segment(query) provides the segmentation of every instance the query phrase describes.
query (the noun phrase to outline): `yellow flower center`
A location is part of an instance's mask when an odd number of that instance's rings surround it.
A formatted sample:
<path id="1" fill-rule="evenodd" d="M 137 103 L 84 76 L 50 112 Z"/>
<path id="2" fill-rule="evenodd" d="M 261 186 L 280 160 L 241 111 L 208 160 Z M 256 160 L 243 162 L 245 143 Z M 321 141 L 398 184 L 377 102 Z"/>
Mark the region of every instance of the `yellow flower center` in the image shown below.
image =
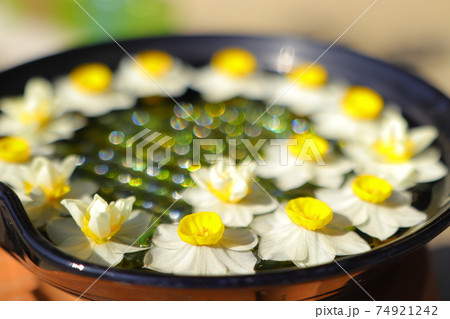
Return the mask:
<path id="1" fill-rule="evenodd" d="M 65 195 L 71 191 L 71 187 L 65 183 L 61 182 L 59 182 L 54 184 L 52 188 L 49 189 L 45 188 L 43 189 L 46 195 L 47 201 L 49 202 L 58 201 Z"/>
<path id="2" fill-rule="evenodd" d="M 18 163 L 22 163 L 28 161 L 31 155 L 31 149 L 29 143 L 25 139 L 17 137 L 4 137 L 0 139 L 0 160 L 5 162 Z"/>
<path id="3" fill-rule="evenodd" d="M 309 230 L 315 231 L 323 228 L 331 221 L 333 217 L 333 213 L 326 203 L 311 197 L 301 197 L 289 201 L 286 206 L 286 211 L 291 221 L 300 226 Z"/>
<path id="4" fill-rule="evenodd" d="M 235 203 L 239 202 L 242 198 L 231 199 L 231 198 L 233 194 L 233 183 L 231 180 L 225 187 L 221 189 L 217 189 L 213 186 L 211 182 L 207 183 L 208 190 L 214 195 L 221 200 L 225 202 L 231 203 Z M 247 193 L 244 197 L 250 193 L 251 192 L 251 188 L 249 186 Z"/>
<path id="5" fill-rule="evenodd" d="M 56 183 L 50 188 L 42 187 L 41 188 L 45 194 L 46 195 L 47 203 L 55 202 L 59 202 L 62 198 L 65 195 L 71 191 L 71 187 L 65 183 L 61 181 L 60 181 Z M 35 186 L 33 183 L 34 182 L 26 181 L 24 183 L 24 189 L 26 194 L 29 195 L 31 191 Z"/>
<path id="6" fill-rule="evenodd" d="M 20 120 L 23 124 L 28 125 L 36 123 L 38 124 L 38 127 L 43 127 L 50 121 L 51 117 L 47 112 L 48 108 L 47 110 L 42 110 L 38 112 L 33 112 L 23 111 L 20 115 Z"/>
<path id="7" fill-rule="evenodd" d="M 390 163 L 402 163 L 408 161 L 414 154 L 413 150 L 414 146 L 413 142 L 410 139 L 405 142 L 396 140 L 397 139 L 391 139 L 387 141 L 383 140 L 376 141 L 372 146 L 376 154 L 380 156 L 385 162 Z"/>
<path id="8" fill-rule="evenodd" d="M 121 228 L 121 224 L 116 225 L 112 226 L 111 227 L 110 233 L 106 236 L 105 237 L 101 237 L 97 236 L 94 232 L 93 233 L 89 227 L 89 223 L 90 217 L 86 217 L 86 215 L 83 220 L 83 226 L 81 230 L 85 235 L 91 239 L 97 244 L 102 244 L 108 242 Z"/>
<path id="9" fill-rule="evenodd" d="M 257 60 L 254 55 L 250 52 L 246 50 L 239 48 L 228 48 L 218 52 L 214 54 L 211 60 L 211 65 L 215 70 L 228 76 L 235 77 L 245 77 L 249 75 L 255 71 L 257 67 Z"/>
<path id="10" fill-rule="evenodd" d="M 385 180 L 372 175 L 363 175 L 356 177 L 351 186 L 353 191 L 356 196 L 365 201 L 376 204 L 382 203 L 391 196 L 393 189 L 391 185 Z"/>
<path id="11" fill-rule="evenodd" d="M 81 91 L 89 93 L 101 93 L 107 91 L 110 87 L 113 75 L 109 67 L 103 64 L 97 63 L 91 63 L 87 64 L 84 64 L 76 68 L 70 73 L 69 78 L 72 83 L 75 87 Z"/>
<path id="12" fill-rule="evenodd" d="M 377 118 L 383 110 L 384 104 L 383 98 L 376 92 L 366 87 L 359 86 L 355 86 L 349 89 L 343 101 L 343 109 L 346 114 L 351 117 L 360 120 L 372 120 Z"/>
<path id="13" fill-rule="evenodd" d="M 310 67 L 310 64 L 305 64 L 294 68 L 291 72 L 287 74 L 287 77 L 290 82 L 295 82 L 299 85 L 304 87 L 315 88 L 322 87 L 327 83 L 328 75 L 326 68 L 320 65 L 316 64 Z"/>
<path id="14" fill-rule="evenodd" d="M 218 214 L 211 212 L 198 212 L 184 217 L 181 220 L 178 227 L 177 232 L 181 240 L 191 245 L 202 246 L 213 245 L 219 242 L 222 238 L 225 228 Z"/>
<path id="15" fill-rule="evenodd" d="M 172 69 L 174 61 L 170 54 L 163 51 L 153 50 L 147 50 L 149 51 L 144 51 L 140 53 L 135 56 L 137 62 L 144 68 L 146 72 L 152 76 L 157 78 L 163 76 Z"/>
<path id="16" fill-rule="evenodd" d="M 311 160 L 319 161 L 323 159 L 326 155 L 329 149 L 329 144 L 327 140 L 313 133 L 308 132 L 303 134 L 297 134 L 293 136 L 297 141 L 297 145 L 289 145 L 288 148 L 295 156 L 300 158 L 304 160 Z"/>

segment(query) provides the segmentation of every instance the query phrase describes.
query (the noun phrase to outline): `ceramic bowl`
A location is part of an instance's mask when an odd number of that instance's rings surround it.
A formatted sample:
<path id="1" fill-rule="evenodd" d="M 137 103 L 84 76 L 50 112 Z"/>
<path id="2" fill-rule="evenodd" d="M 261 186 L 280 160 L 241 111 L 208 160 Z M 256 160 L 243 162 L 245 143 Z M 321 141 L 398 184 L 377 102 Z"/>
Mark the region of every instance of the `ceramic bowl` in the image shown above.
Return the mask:
<path id="1" fill-rule="evenodd" d="M 363 254 L 339 259 L 339 264 L 331 263 L 306 269 L 290 268 L 263 272 L 255 275 L 220 277 L 199 277 L 179 276 L 113 268 L 109 269 L 68 256 L 56 248 L 32 226 L 16 194 L 5 185 L 0 184 L 0 245 L 42 280 L 56 287 L 87 299 L 102 300 L 311 300 L 329 298 L 356 286 L 355 281 L 362 283 L 375 280 L 394 263 L 421 247 L 449 226 L 450 220 L 450 209 L 444 204 L 448 193 L 447 181 L 443 180 L 430 186 L 423 194 L 423 200 L 430 217 L 427 223 L 404 234 L 397 239 Z M 444 164 L 450 163 L 450 100 L 443 94 L 422 80 L 388 64 L 358 54 L 342 48 L 334 47 L 321 58 L 320 63 L 326 66 L 330 73 L 346 79 L 351 83 L 369 86 L 379 92 L 387 99 L 401 106 L 403 113 L 412 125 L 435 125 L 441 133 L 435 144 L 442 150 Z M 232 46 L 247 48 L 255 54 L 264 69 L 274 70 L 281 46 L 291 45 L 300 58 L 313 61 L 326 49 L 325 45 L 298 38 L 283 37 L 209 36 L 172 36 L 133 40 L 121 43 L 126 50 L 132 54 L 144 49 L 154 48 L 164 50 L 194 65 L 207 64 L 211 55 L 220 48 Z M 0 74 L 0 97 L 21 94 L 25 83 L 30 77 L 41 76 L 51 79 L 58 75 L 67 73 L 76 65 L 97 60 L 116 68 L 124 53 L 115 43 L 108 43 L 69 51 L 22 65 Z"/>

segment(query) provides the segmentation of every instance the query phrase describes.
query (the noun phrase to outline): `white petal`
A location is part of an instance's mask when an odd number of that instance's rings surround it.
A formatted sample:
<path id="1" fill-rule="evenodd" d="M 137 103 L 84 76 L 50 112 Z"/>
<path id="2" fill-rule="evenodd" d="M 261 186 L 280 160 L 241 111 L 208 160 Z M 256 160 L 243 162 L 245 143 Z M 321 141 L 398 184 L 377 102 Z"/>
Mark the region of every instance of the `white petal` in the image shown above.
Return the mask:
<path id="1" fill-rule="evenodd" d="M 66 199 L 61 201 L 61 203 L 69 212 L 73 218 L 80 228 L 84 227 L 85 226 L 83 222 L 84 218 L 85 215 L 88 209 L 89 204 L 82 200 L 74 199 Z"/>
<path id="2" fill-rule="evenodd" d="M 255 214 L 266 213 L 271 211 L 278 207 L 277 203 L 272 197 L 267 194 L 257 185 L 255 185 L 250 193 L 244 198 L 239 202 L 239 205 L 245 206 L 249 209 Z"/>
<path id="3" fill-rule="evenodd" d="M 220 199 L 219 199 L 208 191 L 202 188 L 190 188 L 182 194 L 182 198 L 185 202 L 194 207 L 197 206 L 211 206 L 215 205 L 220 202 Z"/>
<path id="4" fill-rule="evenodd" d="M 438 161 L 439 161 L 440 157 L 441 157 L 441 153 L 438 149 L 434 147 L 430 147 L 425 151 L 419 154 L 412 157 L 410 161 L 412 165 L 421 165 L 432 164 Z"/>
<path id="5" fill-rule="evenodd" d="M 318 134 L 328 139 L 334 139 L 341 140 L 354 139 L 355 130 L 355 126 L 353 122 L 345 116 L 338 112 L 325 112 L 312 116 L 312 120 L 315 125 L 315 129 Z"/>
<path id="6" fill-rule="evenodd" d="M 348 160 L 341 156 L 332 153 L 328 155 L 325 159 L 325 165 L 316 165 L 316 174 L 323 176 L 329 175 L 334 176 L 340 176 L 347 173 L 351 171 L 354 166 L 352 162 Z"/>
<path id="7" fill-rule="evenodd" d="M 110 216 L 109 212 L 105 211 L 101 211 L 97 209 L 94 209 L 90 211 L 90 219 L 88 223 L 89 228 L 94 234 L 100 238 L 104 238 L 108 236 L 109 235 L 111 231 L 110 220 Z"/>
<path id="8" fill-rule="evenodd" d="M 123 212 L 128 212 L 127 216 L 132 210 L 133 205 L 136 199 L 134 196 L 132 196 L 122 199 L 119 199 L 114 203 L 113 208 L 116 210 Z"/>
<path id="9" fill-rule="evenodd" d="M 381 212 L 373 206 L 370 212 L 368 212 L 369 216 L 370 216 L 368 220 L 363 224 L 357 226 L 359 230 L 371 236 L 379 239 L 384 240 L 396 233 L 399 227 L 397 226 L 390 226 L 396 223 L 396 221 L 393 217 L 386 213 Z"/>
<path id="10" fill-rule="evenodd" d="M 365 203 L 356 197 L 349 188 L 345 187 L 344 189 L 340 190 L 321 189 L 316 191 L 316 197 L 327 204 L 334 212 L 334 217 L 331 223 L 335 226 L 340 227 L 345 227 L 364 223 L 369 217 L 366 209 L 365 208 Z"/>
<path id="11" fill-rule="evenodd" d="M 327 236 L 321 233 L 321 232 L 305 230 L 305 235 L 307 251 L 307 258 L 304 260 L 293 260 L 294 264 L 300 267 L 310 267 L 327 263 L 333 261 L 336 254 L 335 250 Z"/>
<path id="12" fill-rule="evenodd" d="M 32 202 L 29 206 L 26 202 L 24 205 L 25 210 L 33 225 L 37 228 L 41 227 L 45 225 L 53 219 L 59 216 L 60 212 L 49 205 L 39 206 L 36 207 L 30 206 L 34 203 Z"/>
<path id="13" fill-rule="evenodd" d="M 157 228 L 153 236 L 152 240 L 155 245 L 165 249 L 179 249 L 187 244 L 179 238 L 177 231 L 178 226 L 170 224 L 160 224 Z"/>
<path id="14" fill-rule="evenodd" d="M 129 244 L 134 242 L 148 229 L 149 223 L 153 215 L 140 211 L 135 211 L 130 214 L 129 219 L 123 223 L 120 229 L 114 237 L 114 240 L 122 243 Z"/>
<path id="15" fill-rule="evenodd" d="M 438 137 L 438 132 L 436 128 L 431 126 L 422 126 L 424 127 L 420 127 L 411 129 L 410 134 L 410 138 L 413 144 L 413 152 L 414 154 L 418 154 L 423 151 L 428 147 L 429 147 L 434 140 Z"/>
<path id="16" fill-rule="evenodd" d="M 90 243 L 85 236 L 81 237 L 72 237 L 68 238 L 62 243 L 57 247 L 63 251 L 68 254 L 76 257 L 83 260 L 87 259 L 92 255 L 93 251 Z"/>
<path id="17" fill-rule="evenodd" d="M 40 206 L 44 205 L 47 201 L 47 197 L 44 191 L 41 187 L 33 187 L 28 195 L 32 202 L 30 204 L 33 206 Z M 25 203 L 26 206 L 29 203 Z"/>
<path id="18" fill-rule="evenodd" d="M 196 171 L 191 173 L 191 176 L 193 180 L 198 186 L 198 187 L 203 189 L 206 190 L 208 189 L 209 176 L 209 172 L 208 168 L 200 168 L 200 169 Z"/>
<path id="19" fill-rule="evenodd" d="M 427 217 L 425 213 L 419 211 L 412 207 L 408 206 L 398 206 L 400 207 L 388 208 L 382 208 L 383 214 L 390 216 L 390 219 L 385 219 L 384 223 L 390 226 L 399 227 L 409 227 L 414 226 L 426 221 Z"/>
<path id="20" fill-rule="evenodd" d="M 220 242 L 220 245 L 226 248 L 231 250 L 238 251 L 250 250 L 256 246 L 258 242 L 258 237 L 251 230 L 245 229 L 231 229 L 227 228 L 224 232 L 223 237 Z"/>
<path id="21" fill-rule="evenodd" d="M 84 235 L 78 226 L 72 218 L 57 218 L 49 222 L 47 226 L 47 233 L 52 242 L 53 242 L 57 245 L 61 245 L 67 238 L 76 237 L 83 237 Z"/>
<path id="22" fill-rule="evenodd" d="M 119 90 L 129 92 L 140 97 L 153 96 L 165 96 L 166 92 L 171 96 L 177 97 L 184 94 L 190 81 L 192 76 L 190 68 L 179 60 L 175 58 L 172 68 L 165 74 L 159 77 L 157 83 L 166 90 L 164 91 L 150 78 L 140 69 L 136 67 L 135 63 L 127 57 L 121 61 L 118 68 L 117 75 L 114 80 L 113 86 Z"/>
<path id="23" fill-rule="evenodd" d="M 152 247 L 147 253 L 144 258 L 144 267 L 162 272 L 186 275 L 224 275 L 228 272 L 226 268 L 215 255 L 210 247 L 204 246 L 196 246 L 187 244 L 178 249 L 167 249 L 156 246 Z"/>
<path id="24" fill-rule="evenodd" d="M 89 117 L 98 116 L 109 112 L 113 110 L 129 108 L 133 106 L 136 99 L 122 92 L 118 92 L 111 89 L 105 92 L 96 94 L 87 94 L 76 89 L 70 82 L 67 77 L 56 80 L 56 87 L 58 98 L 66 111 L 78 111 Z"/>
<path id="25" fill-rule="evenodd" d="M 286 170 L 286 167 L 281 165 L 277 162 L 268 161 L 267 163 L 263 163 L 259 166 L 258 167 L 256 171 L 256 175 L 266 179 L 274 178 L 278 176 L 278 175 Z"/>
<path id="26" fill-rule="evenodd" d="M 54 182 L 58 179 L 58 174 L 54 166 L 48 159 L 41 157 L 37 157 L 32 162 L 31 166 L 34 171 L 36 175 L 36 181 L 34 181 L 35 184 L 47 189 L 52 189 Z"/>
<path id="27" fill-rule="evenodd" d="M 113 248 L 112 249 L 116 252 L 114 253 L 120 254 L 131 253 L 149 249 L 147 248 L 149 247 L 142 247 L 134 246 L 124 243 L 119 242 L 114 239 L 115 240 L 110 240 L 109 242 Z"/>
<path id="28" fill-rule="evenodd" d="M 90 204 L 88 208 L 88 209 L 91 213 L 94 212 L 105 212 L 108 210 L 109 206 L 107 202 L 100 196 L 97 194 L 95 194 L 93 200 Z"/>
<path id="29" fill-rule="evenodd" d="M 417 182 L 423 183 L 426 182 L 430 182 L 438 180 L 444 177 L 448 174 L 448 169 L 445 165 L 440 162 L 437 162 L 433 164 L 424 165 L 420 165 L 416 166 L 416 170 L 418 174 L 417 178 Z"/>
<path id="30" fill-rule="evenodd" d="M 221 203 L 214 206 L 202 206 L 199 210 L 206 211 L 212 211 L 217 213 L 221 218 L 225 226 L 232 227 L 245 227 L 249 225 L 253 219 L 253 214 L 252 209 L 244 205 L 227 203 Z M 199 211 L 196 207 L 195 211 Z"/>
<path id="31" fill-rule="evenodd" d="M 293 189 L 295 189 L 303 185 L 309 181 L 314 178 L 313 171 L 313 167 L 312 167 L 306 163 L 302 165 L 292 167 L 288 170 L 285 170 L 280 174 L 276 177 L 275 183 L 278 188 L 283 191 L 287 191 Z"/>
<path id="32" fill-rule="evenodd" d="M 72 174 L 75 169 L 77 165 L 76 165 L 78 161 L 78 156 L 72 155 L 71 156 L 67 156 L 62 162 L 60 166 L 59 173 L 62 179 L 64 180 L 68 180 Z"/>
<path id="33" fill-rule="evenodd" d="M 24 95 L 27 99 L 35 99 L 39 100 L 44 99 L 51 99 L 53 96 L 53 89 L 51 83 L 45 79 L 40 77 L 36 77 L 32 78 L 26 83 Z"/>
<path id="34" fill-rule="evenodd" d="M 287 261 L 288 260 L 303 260 L 307 258 L 308 251 L 306 237 L 306 233 L 307 231 L 292 223 L 291 224 L 277 225 L 273 225 L 273 228 L 269 232 L 260 235 L 261 237 L 258 253 L 261 258 L 265 260 Z"/>
<path id="35" fill-rule="evenodd" d="M 354 232 L 343 231 L 330 228 L 326 227 L 319 231 L 328 236 L 328 241 L 335 251 L 337 255 L 350 255 L 365 252 L 370 250 L 370 246 L 359 236 Z"/>
<path id="36" fill-rule="evenodd" d="M 110 225 L 120 225 L 120 224 L 128 219 L 130 214 L 132 210 L 133 205 L 135 201 L 135 197 L 134 196 L 130 196 L 130 197 L 124 199 L 120 199 L 116 201 L 109 204 L 110 212 L 109 210 L 110 221 Z"/>
<path id="37" fill-rule="evenodd" d="M 410 192 L 402 191 L 393 191 L 391 195 L 384 203 L 380 204 L 379 205 L 379 206 L 384 207 L 391 207 L 393 208 L 401 206 L 408 206 L 411 204 L 412 200 L 412 195 Z"/>
<path id="38" fill-rule="evenodd" d="M 334 176 L 330 175 L 316 175 L 314 179 L 310 182 L 320 187 L 331 188 L 335 188 L 333 189 L 339 188 L 342 184 L 344 180 L 344 176 L 342 175 L 338 175 Z"/>
<path id="39" fill-rule="evenodd" d="M 364 145 L 363 147 L 360 143 L 353 143 L 349 142 L 351 143 L 345 143 L 341 149 L 345 156 L 359 163 L 361 162 L 363 163 L 367 161 L 372 159 L 371 155 L 371 151 Z"/>
<path id="40" fill-rule="evenodd" d="M 229 201 L 238 201 L 242 199 L 248 194 L 249 190 L 248 182 L 245 180 L 237 177 L 233 177 L 233 182 L 230 191 Z"/>
<path id="41" fill-rule="evenodd" d="M 122 246 L 115 243 L 111 241 L 106 242 L 101 244 L 94 244 L 92 248 L 93 248 L 93 252 L 88 259 L 88 261 L 105 266 L 109 267 L 110 266 L 114 266 L 121 262 L 123 258 L 123 255 L 125 251 Z M 129 246 L 124 246 L 127 247 Z"/>
<path id="42" fill-rule="evenodd" d="M 226 273 L 227 275 L 240 274 L 254 274 L 254 267 L 257 261 L 256 257 L 255 257 L 251 251 L 236 251 L 217 248 L 213 248 L 212 251 L 217 258 L 221 264 L 225 266 L 227 270 Z"/>
<path id="43" fill-rule="evenodd" d="M 283 225 L 290 225 L 292 222 L 287 218 L 286 214 L 282 208 L 278 208 L 275 212 L 262 216 L 256 217 L 251 224 L 250 228 L 260 235 L 262 235 L 268 232 L 276 225 L 278 226 Z"/>

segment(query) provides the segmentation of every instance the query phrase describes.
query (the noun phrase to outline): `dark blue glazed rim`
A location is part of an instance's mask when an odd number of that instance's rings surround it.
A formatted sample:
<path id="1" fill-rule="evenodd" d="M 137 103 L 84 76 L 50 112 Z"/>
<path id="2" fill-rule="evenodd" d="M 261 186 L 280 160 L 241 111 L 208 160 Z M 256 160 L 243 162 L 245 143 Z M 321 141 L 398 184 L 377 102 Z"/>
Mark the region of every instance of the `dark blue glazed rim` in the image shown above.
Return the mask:
<path id="1" fill-rule="evenodd" d="M 420 248 L 448 227 L 450 223 L 450 208 L 439 212 L 433 212 L 434 216 L 420 229 L 387 245 L 379 247 L 361 255 L 347 257 L 340 260 L 339 266 L 335 263 L 304 269 L 284 269 L 244 276 L 212 277 L 200 277 L 178 276 L 112 268 L 105 272 L 106 268 L 89 263 L 64 254 L 56 248 L 33 228 L 16 194 L 6 186 L 0 183 L 0 245 L 25 265 L 32 263 L 38 267 L 47 270 L 55 270 L 95 279 L 100 276 L 105 280 L 158 287 L 177 288 L 228 288 L 279 285 L 305 282 L 342 275 L 342 268 L 351 273 L 384 263 L 406 255 Z M 434 125 L 439 129 L 440 135 L 436 143 L 443 153 L 442 160 L 448 165 L 450 161 L 450 101 L 448 97 L 419 78 L 391 65 L 355 53 L 347 49 L 334 46 L 319 61 L 326 66 L 331 76 L 337 76 L 346 79 L 352 83 L 369 86 L 380 92 L 386 100 L 392 101 L 401 106 L 404 114 L 413 125 Z M 294 48 L 297 56 L 305 60 L 314 60 L 326 49 L 326 45 L 295 37 L 239 36 L 169 36 L 125 41 L 120 44 L 132 54 L 141 50 L 152 48 L 164 50 L 194 65 L 207 64 L 213 52 L 223 47 L 236 46 L 246 48 L 255 54 L 263 68 L 273 70 L 281 47 L 288 45 Z M 124 55 L 123 51 L 114 43 L 106 43 L 72 50 L 25 64 L 0 73 L 0 97 L 21 94 L 26 81 L 33 76 L 40 76 L 51 79 L 58 75 L 67 73 L 76 65 L 87 62 L 99 61 L 115 67 Z M 445 182 L 441 181 L 435 187 L 434 193 L 446 194 Z M 85 266 L 82 271 L 72 267 L 74 263 Z"/>

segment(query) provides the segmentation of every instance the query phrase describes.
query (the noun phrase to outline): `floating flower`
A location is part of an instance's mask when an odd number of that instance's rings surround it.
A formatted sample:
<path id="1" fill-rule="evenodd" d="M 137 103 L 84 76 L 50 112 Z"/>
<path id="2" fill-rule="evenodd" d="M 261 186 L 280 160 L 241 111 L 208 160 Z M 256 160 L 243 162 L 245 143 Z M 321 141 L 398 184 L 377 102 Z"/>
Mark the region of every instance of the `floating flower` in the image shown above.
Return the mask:
<path id="1" fill-rule="evenodd" d="M 268 76 L 257 69 L 258 65 L 256 57 L 250 52 L 244 49 L 238 48 L 226 48 L 215 53 L 212 57 L 209 65 L 199 70 L 192 85 L 193 88 L 201 93 L 203 98 L 210 102 L 221 102 L 239 96 L 255 99 L 262 99 L 266 97 L 268 86 Z"/>
<path id="2" fill-rule="evenodd" d="M 257 260 L 251 251 L 257 244 L 258 240 L 256 235 L 248 229 L 226 229 L 218 214 L 211 212 L 199 212 L 184 217 L 178 225 L 162 224 L 158 226 L 153 237 L 153 245 L 144 257 L 144 267 L 150 269 L 162 272 L 184 275 L 206 276 L 217 275 L 252 274 Z"/>
<path id="3" fill-rule="evenodd" d="M 315 125 L 317 133 L 329 139 L 345 141 L 358 141 L 366 139 L 376 134 L 382 119 L 387 113 L 395 111 L 393 107 L 386 107 L 383 98 L 376 92 L 369 88 L 360 86 L 352 86 L 345 92 L 344 96 L 340 102 L 336 107 L 328 109 L 312 116 L 311 119 Z"/>
<path id="4" fill-rule="evenodd" d="M 0 137 L 0 181 L 9 174 L 9 170 L 12 169 L 18 165 L 28 162 L 30 160 L 32 151 L 29 142 L 25 139 L 18 137 Z"/>
<path id="5" fill-rule="evenodd" d="M 80 128 L 85 124 L 85 120 L 82 118 L 66 114 L 54 98 L 51 84 L 47 80 L 40 78 L 33 78 L 27 82 L 23 97 L 10 98 L 6 98 L 1 101 L 1 109 L 4 113 L 0 118 L 0 135 L 12 136 L 25 138 L 33 144 L 41 145 L 53 142 L 60 139 L 66 139 L 71 138 L 76 130 Z"/>
<path id="6" fill-rule="evenodd" d="M 0 137 L 0 181 L 4 180 L 8 176 L 14 173 L 18 165 L 29 163 L 32 160 L 33 156 L 40 155 L 50 155 L 54 150 L 54 145 L 43 145 L 35 144 L 36 140 L 31 140 L 21 137 L 7 136 L 5 137 Z"/>
<path id="7" fill-rule="evenodd" d="M 333 212 L 324 202 L 310 197 L 303 197 L 294 199 L 285 204 L 273 213 L 255 218 L 250 226 L 261 238 L 258 253 L 263 260 L 292 261 L 297 267 L 309 267 L 331 262 L 338 255 L 349 255 L 361 253 L 370 250 L 370 246 L 360 237 L 356 233 L 349 231 L 344 231 L 333 228 Z"/>
<path id="8" fill-rule="evenodd" d="M 131 211 L 135 198 L 131 197 L 108 203 L 96 194 L 90 203 L 81 200 L 69 199 L 63 200 L 61 204 L 66 207 L 73 218 L 62 218 L 54 219 L 47 225 L 47 232 L 51 240 L 63 251 L 78 258 L 106 266 L 113 266 L 118 264 L 123 258 L 123 253 L 140 251 L 147 248 L 129 246 L 136 241 L 138 237 L 146 231 L 151 217 L 152 216 L 140 211 Z"/>
<path id="9" fill-rule="evenodd" d="M 97 116 L 105 114 L 113 110 L 131 108 L 135 103 L 135 98 L 123 92 L 118 91 L 112 87 L 113 79 L 113 73 L 107 65 L 99 63 L 87 63 L 74 68 L 69 75 L 56 81 L 56 94 L 66 111 L 77 111 L 87 116 Z"/>
<path id="10" fill-rule="evenodd" d="M 342 215 L 338 222 L 341 226 L 353 225 L 363 232 L 373 237 L 384 240 L 395 234 L 400 227 L 411 227 L 426 221 L 426 214 L 417 210 L 411 206 L 412 197 L 410 193 L 397 191 L 385 180 L 372 175 L 360 175 L 348 183 L 341 189 L 337 190 L 325 189 L 318 190 L 316 194 L 319 199 L 327 203 L 335 213 Z"/>
<path id="11" fill-rule="evenodd" d="M 194 212 L 205 211 L 212 211 L 217 212 L 226 226 L 233 227 L 244 227 L 249 225 L 255 214 L 260 214 L 269 212 L 276 208 L 276 204 L 258 187 L 252 188 L 255 166 L 254 164 L 236 166 L 234 165 L 227 165 L 225 162 L 221 161 L 214 165 L 208 168 L 202 168 L 192 173 L 193 180 L 197 183 L 198 187 L 189 189 L 183 195 L 184 200 L 193 207 Z"/>
<path id="12" fill-rule="evenodd" d="M 115 84 L 116 87 L 120 89 L 136 95 L 140 97 L 153 96 L 165 96 L 168 94 L 175 97 L 181 96 L 186 92 L 191 80 L 191 69 L 180 60 L 163 51 L 153 50 L 148 50 L 141 52 L 134 56 L 135 62 L 127 57 L 120 63 Z"/>
<path id="13" fill-rule="evenodd" d="M 385 118 L 377 134 L 373 135 L 371 139 L 363 143 L 350 143 L 343 147 L 343 151 L 352 159 L 357 163 L 357 172 L 371 174 L 387 179 L 392 184 L 395 189 L 402 190 L 413 186 L 419 183 L 429 182 L 437 180 L 447 175 L 448 170 L 439 160 L 441 154 L 438 150 L 430 145 L 438 136 L 438 132 L 433 126 L 425 126 L 409 129 L 406 120 L 399 114 L 394 113 Z"/>
<path id="14" fill-rule="evenodd" d="M 75 181 L 71 182 L 70 178 L 77 165 L 78 158 L 75 156 L 69 156 L 61 162 L 53 161 L 43 157 L 36 157 L 28 164 L 19 165 L 9 170 L 7 174 L 3 176 L 3 181 L 13 187 L 23 204 L 28 215 L 35 227 L 40 227 L 44 225 L 53 218 L 60 215 L 64 210 L 60 203 L 63 198 L 80 198 L 84 196 L 90 196 L 96 191 L 97 187 L 93 182 L 85 181 Z"/>
<path id="15" fill-rule="evenodd" d="M 273 97 L 269 100 L 269 104 L 275 103 L 285 105 L 294 113 L 301 116 L 305 116 L 322 111 L 338 104 L 345 92 L 346 86 L 342 83 L 328 81 L 328 73 L 325 67 L 317 64 L 310 66 L 310 64 L 301 64 L 296 67 L 290 72 L 286 74 L 284 79 L 280 81 L 282 83 L 276 84 L 277 88 L 274 92 Z"/>
<path id="16" fill-rule="evenodd" d="M 341 186 L 344 180 L 344 175 L 352 170 L 353 166 L 352 162 L 334 152 L 327 140 L 317 135 L 310 132 L 300 134 L 296 134 L 284 144 L 280 145 L 271 145 L 265 148 L 264 152 L 267 160 L 266 165 L 259 165 L 256 172 L 258 176 L 265 178 L 274 178 L 276 186 L 282 191 L 286 191 L 297 188 L 308 182 L 321 187 L 336 188 Z"/>

